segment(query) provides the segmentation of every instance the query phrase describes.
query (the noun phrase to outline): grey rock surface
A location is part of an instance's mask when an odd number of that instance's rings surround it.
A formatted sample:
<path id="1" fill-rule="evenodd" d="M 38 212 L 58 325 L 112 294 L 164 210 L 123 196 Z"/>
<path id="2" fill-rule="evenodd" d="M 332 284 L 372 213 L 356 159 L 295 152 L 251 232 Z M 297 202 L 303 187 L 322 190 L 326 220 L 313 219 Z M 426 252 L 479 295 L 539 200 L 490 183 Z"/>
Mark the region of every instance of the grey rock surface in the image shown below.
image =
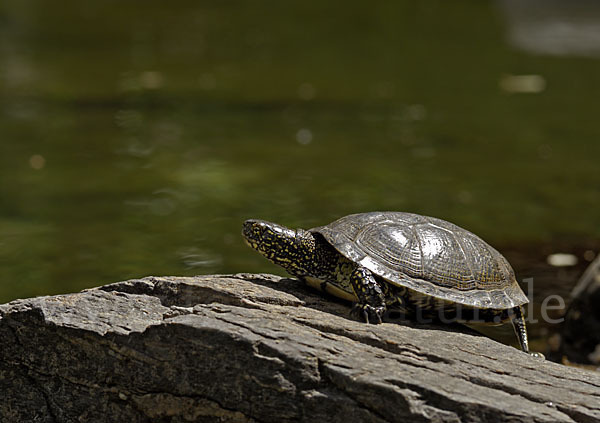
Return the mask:
<path id="1" fill-rule="evenodd" d="M 0 306 L 0 422 L 9 422 L 495 422 L 600 422 L 600 374 L 540 360 L 465 329 L 388 323 L 371 326 L 348 318 L 349 307 L 303 286 L 298 281 L 269 275 L 238 274 L 225 276 L 153 277 L 122 282 L 73 294 L 19 300 Z"/>

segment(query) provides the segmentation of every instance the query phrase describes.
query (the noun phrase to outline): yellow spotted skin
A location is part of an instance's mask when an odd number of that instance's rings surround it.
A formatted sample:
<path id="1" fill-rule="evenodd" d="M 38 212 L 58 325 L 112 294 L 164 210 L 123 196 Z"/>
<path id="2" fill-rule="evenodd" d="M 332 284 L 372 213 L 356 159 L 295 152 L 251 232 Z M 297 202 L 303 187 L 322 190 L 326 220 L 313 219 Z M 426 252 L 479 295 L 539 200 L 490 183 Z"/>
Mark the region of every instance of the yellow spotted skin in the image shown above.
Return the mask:
<path id="1" fill-rule="evenodd" d="M 422 322 L 441 321 L 478 322 L 498 324 L 511 319 L 523 350 L 529 351 L 521 304 L 509 306 L 515 297 L 520 302 L 522 293 L 516 284 L 512 270 L 503 257 L 496 259 L 495 249 L 487 252 L 495 259 L 482 262 L 480 256 L 473 256 L 475 249 L 482 241 L 459 228 L 441 220 L 403 213 L 385 213 L 375 212 L 348 216 L 326 226 L 308 231 L 300 229 L 294 230 L 274 223 L 261 220 L 247 220 L 243 226 L 242 235 L 247 244 L 269 260 L 313 287 L 338 297 L 355 303 L 353 313 L 368 323 L 380 323 L 386 311 L 402 318 L 422 320 Z M 402 219 L 428 219 L 420 230 L 429 234 L 430 245 L 416 244 L 415 248 L 394 249 L 387 246 L 410 239 Z M 372 223 L 383 216 L 397 226 L 379 227 Z M 432 259 L 428 261 L 426 254 L 446 254 L 448 262 Z M 442 250 L 439 244 L 439 239 L 446 240 L 452 251 Z M 457 239 L 451 230 L 467 239 L 459 246 Z M 500 303 L 485 306 L 487 295 Z M 367 254 L 353 256 L 359 247 Z M 345 234 L 356 234 L 352 240 Z"/>
<path id="2" fill-rule="evenodd" d="M 304 230 L 294 230 L 269 222 L 258 220 L 252 220 L 245 222 L 242 234 L 247 244 L 274 263 L 284 268 L 290 273 L 306 281 L 310 285 L 326 291 L 328 285 L 334 288 L 328 291 L 339 297 L 356 301 L 356 296 L 350 282 L 350 275 L 355 269 L 357 265 L 341 255 L 325 241 Z"/>

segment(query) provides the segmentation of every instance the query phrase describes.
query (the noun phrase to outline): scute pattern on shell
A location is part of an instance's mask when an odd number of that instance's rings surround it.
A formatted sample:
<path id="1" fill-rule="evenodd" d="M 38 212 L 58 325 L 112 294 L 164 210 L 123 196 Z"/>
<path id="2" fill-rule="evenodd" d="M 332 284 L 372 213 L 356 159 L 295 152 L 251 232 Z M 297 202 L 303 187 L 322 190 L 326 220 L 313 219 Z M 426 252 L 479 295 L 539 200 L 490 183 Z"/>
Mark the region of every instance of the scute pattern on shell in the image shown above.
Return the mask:
<path id="1" fill-rule="evenodd" d="M 450 301 L 483 308 L 507 308 L 528 303 L 527 299 L 517 283 L 511 266 L 501 254 L 474 234 L 453 224 L 440 219 L 402 212 L 373 212 L 346 216 L 320 228 L 311 229 L 312 232 L 318 232 L 342 254 L 351 260 L 361 264 L 376 274 L 395 284 Z"/>

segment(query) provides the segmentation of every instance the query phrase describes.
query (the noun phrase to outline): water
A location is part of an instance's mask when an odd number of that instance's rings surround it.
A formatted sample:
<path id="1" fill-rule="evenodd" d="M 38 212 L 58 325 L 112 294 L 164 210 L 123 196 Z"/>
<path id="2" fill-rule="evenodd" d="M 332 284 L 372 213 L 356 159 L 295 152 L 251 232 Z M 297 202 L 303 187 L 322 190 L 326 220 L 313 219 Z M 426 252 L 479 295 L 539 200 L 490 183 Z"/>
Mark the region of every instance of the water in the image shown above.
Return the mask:
<path id="1" fill-rule="evenodd" d="M 317 5 L 304 2 L 178 2 L 165 6 L 163 2 L 62 2 L 61 7 L 39 0 L 5 0 L 0 6 L 0 302 L 27 296 L 63 293 L 144 275 L 184 275 L 259 271 L 282 273 L 242 244 L 239 234 L 242 220 L 253 216 L 305 228 L 323 224 L 348 213 L 378 210 L 410 211 L 445 218 L 474 232 L 508 255 L 520 277 L 535 277 L 538 292 L 568 293 L 590 256 L 600 250 L 599 128 L 597 122 L 600 64 L 586 43 L 585 54 L 548 54 L 528 45 L 522 49 L 511 30 L 528 25 L 514 16 L 514 2 L 431 1 L 382 3 L 332 2 Z M 569 251 L 581 258 L 577 267 L 561 270 L 545 265 L 546 254 Z M 543 337 L 543 326 L 533 327 Z"/>

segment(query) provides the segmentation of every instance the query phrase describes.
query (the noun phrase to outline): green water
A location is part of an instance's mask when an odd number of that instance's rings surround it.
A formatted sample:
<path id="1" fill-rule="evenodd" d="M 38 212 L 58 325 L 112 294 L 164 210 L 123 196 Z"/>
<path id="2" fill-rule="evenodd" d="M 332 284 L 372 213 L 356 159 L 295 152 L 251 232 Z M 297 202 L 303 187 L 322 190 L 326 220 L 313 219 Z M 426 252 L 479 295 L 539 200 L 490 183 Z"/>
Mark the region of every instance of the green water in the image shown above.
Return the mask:
<path id="1" fill-rule="evenodd" d="M 538 252 L 600 245 L 600 195 L 598 101 L 600 61 L 594 58 L 556 57 L 522 52 L 507 44 L 507 19 L 496 3 L 485 1 L 448 1 L 348 2 L 264 1 L 92 2 L 64 1 L 59 5 L 41 0 L 4 0 L 0 8 L 0 302 L 28 296 L 69 292 L 133 277 L 264 271 L 282 273 L 242 244 L 239 233 L 242 220 L 255 216 L 294 226 L 312 227 L 349 213 L 377 210 L 409 211 L 440 217 L 468 228 L 500 249 L 522 258 L 516 272 L 522 276 L 536 276 L 527 260 L 541 260 Z M 546 87 L 533 93 L 511 93 L 500 87 L 507 75 L 539 75 Z M 568 293 L 576 274 L 561 289 Z"/>

